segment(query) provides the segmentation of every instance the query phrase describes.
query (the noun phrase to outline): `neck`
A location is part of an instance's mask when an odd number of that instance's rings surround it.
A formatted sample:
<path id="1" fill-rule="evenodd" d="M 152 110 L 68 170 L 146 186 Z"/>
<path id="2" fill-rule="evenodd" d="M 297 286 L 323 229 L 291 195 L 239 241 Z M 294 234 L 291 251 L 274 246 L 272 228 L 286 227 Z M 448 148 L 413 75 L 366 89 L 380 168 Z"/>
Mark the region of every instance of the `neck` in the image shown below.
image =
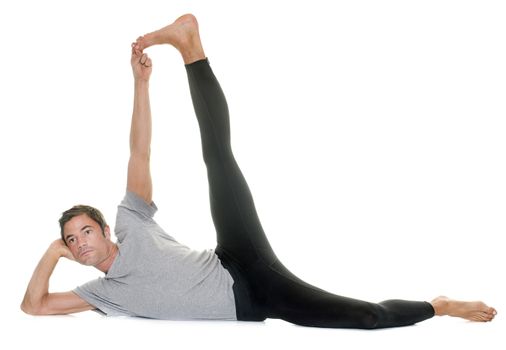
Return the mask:
<path id="1" fill-rule="evenodd" d="M 110 246 L 109 247 L 107 256 L 103 261 L 96 265 L 94 267 L 103 272 L 106 273 L 108 272 L 117 255 L 118 251 L 118 248 L 116 244 L 111 242 Z"/>

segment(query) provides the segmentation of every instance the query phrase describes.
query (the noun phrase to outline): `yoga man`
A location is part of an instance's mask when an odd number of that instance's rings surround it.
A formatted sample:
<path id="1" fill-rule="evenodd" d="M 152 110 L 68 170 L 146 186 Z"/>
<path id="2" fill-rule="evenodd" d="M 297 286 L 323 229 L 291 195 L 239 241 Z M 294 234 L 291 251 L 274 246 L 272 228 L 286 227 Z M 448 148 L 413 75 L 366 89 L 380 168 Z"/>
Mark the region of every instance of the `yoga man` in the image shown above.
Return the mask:
<path id="1" fill-rule="evenodd" d="M 491 321 L 497 312 L 482 302 L 465 302 L 439 297 L 429 302 L 424 301 L 390 300 L 374 303 L 338 296 L 306 283 L 290 272 L 276 257 L 261 226 L 250 191 L 232 153 L 227 102 L 202 47 L 196 19 L 191 15 L 184 15 L 168 26 L 139 38 L 131 46 L 131 62 L 134 78 L 134 105 L 131 123 L 130 146 L 126 194 L 118 207 L 115 228 L 117 243 L 112 242 L 110 229 L 100 212 L 92 207 L 80 205 L 65 211 L 60 220 L 61 238 L 51 244 L 37 266 L 29 283 L 21 307 L 24 312 L 35 315 L 66 314 L 95 309 L 109 315 L 123 315 L 162 319 L 211 319 L 261 321 L 267 318 L 275 318 L 305 326 L 370 329 L 410 325 L 438 315 L 449 315 L 475 321 Z M 179 243 L 159 227 L 153 218 L 157 208 L 153 201 L 150 167 L 151 117 L 149 97 L 149 81 L 152 70 L 152 61 L 144 51 L 151 45 L 170 44 L 180 52 L 186 68 L 191 96 L 200 130 L 203 154 L 208 176 L 211 211 L 217 235 L 217 247 L 213 250 L 195 251 Z M 86 283 L 69 292 L 48 293 L 49 278 L 61 256 L 94 267 L 105 273 L 104 277 Z"/>

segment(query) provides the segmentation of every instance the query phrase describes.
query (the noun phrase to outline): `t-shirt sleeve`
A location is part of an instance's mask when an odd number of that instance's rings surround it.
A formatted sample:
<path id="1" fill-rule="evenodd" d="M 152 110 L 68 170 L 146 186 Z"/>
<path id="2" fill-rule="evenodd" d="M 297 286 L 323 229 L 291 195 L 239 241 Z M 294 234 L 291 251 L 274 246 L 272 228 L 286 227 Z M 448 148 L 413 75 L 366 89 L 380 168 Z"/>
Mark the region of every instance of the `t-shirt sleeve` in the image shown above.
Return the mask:
<path id="1" fill-rule="evenodd" d="M 118 208 L 125 208 L 132 211 L 136 212 L 147 218 L 152 218 L 158 209 L 153 201 L 150 205 L 147 203 L 135 193 L 127 190 L 124 198 L 120 204 Z"/>
<path id="2" fill-rule="evenodd" d="M 110 296 L 114 294 L 112 286 L 108 286 L 107 281 L 103 278 L 97 278 L 86 283 L 74 289 L 73 292 L 107 316 L 133 316 L 128 311 L 123 309 L 113 302 Z"/>
<path id="3" fill-rule="evenodd" d="M 153 217 L 158 209 L 153 201 L 151 204 L 146 203 L 143 199 L 134 193 L 127 190 L 125 196 L 119 205 L 116 219 L 115 234 L 119 242 L 122 242 L 129 232 L 135 232 L 139 233 L 145 231 L 140 228 L 146 225 L 150 225 L 154 223 Z"/>

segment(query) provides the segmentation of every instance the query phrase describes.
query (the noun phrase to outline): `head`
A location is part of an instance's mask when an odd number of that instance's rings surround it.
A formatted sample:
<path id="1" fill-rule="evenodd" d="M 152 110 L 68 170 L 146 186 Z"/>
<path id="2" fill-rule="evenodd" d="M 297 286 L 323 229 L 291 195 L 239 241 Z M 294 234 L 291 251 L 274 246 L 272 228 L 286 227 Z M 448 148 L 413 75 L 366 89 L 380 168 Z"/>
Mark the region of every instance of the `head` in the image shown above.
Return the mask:
<path id="1" fill-rule="evenodd" d="M 61 232 L 61 238 L 65 243 L 72 253 L 75 259 L 82 264 L 97 266 L 110 256 L 111 248 L 114 244 L 110 241 L 110 229 L 101 213 L 98 209 L 84 205 L 77 205 L 64 212 L 59 220 Z"/>

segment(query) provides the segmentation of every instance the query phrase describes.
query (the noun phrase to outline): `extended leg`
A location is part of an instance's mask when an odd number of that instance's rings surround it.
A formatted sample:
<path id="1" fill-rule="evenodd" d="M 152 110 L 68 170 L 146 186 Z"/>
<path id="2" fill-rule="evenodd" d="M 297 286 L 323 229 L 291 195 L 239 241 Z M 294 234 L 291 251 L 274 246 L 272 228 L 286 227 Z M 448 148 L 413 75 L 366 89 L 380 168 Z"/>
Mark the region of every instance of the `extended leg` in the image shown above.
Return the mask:
<path id="1" fill-rule="evenodd" d="M 277 273 L 265 272 L 263 284 L 269 291 L 268 310 L 268 317 L 279 318 L 300 325 L 309 326 L 339 328 L 356 328 L 369 329 L 395 327 L 410 325 L 420 322 L 435 316 L 443 316 L 447 315 L 472 321 L 485 322 L 493 320 L 497 313 L 495 309 L 480 301 L 471 302 L 454 300 L 443 297 L 438 297 L 431 302 L 402 300 L 398 299 L 387 300 L 379 303 L 373 303 L 345 297 L 312 288 Z"/>
<path id="2" fill-rule="evenodd" d="M 286 289 L 271 300 L 273 313 L 271 317 L 279 318 L 299 325 L 319 327 L 338 328 L 353 328 L 370 329 L 405 326 L 421 322 L 434 316 L 434 309 L 428 302 L 400 300 L 389 300 L 378 303 L 373 303 L 332 294 L 327 292 L 312 289 L 292 283 L 291 289 Z"/>

